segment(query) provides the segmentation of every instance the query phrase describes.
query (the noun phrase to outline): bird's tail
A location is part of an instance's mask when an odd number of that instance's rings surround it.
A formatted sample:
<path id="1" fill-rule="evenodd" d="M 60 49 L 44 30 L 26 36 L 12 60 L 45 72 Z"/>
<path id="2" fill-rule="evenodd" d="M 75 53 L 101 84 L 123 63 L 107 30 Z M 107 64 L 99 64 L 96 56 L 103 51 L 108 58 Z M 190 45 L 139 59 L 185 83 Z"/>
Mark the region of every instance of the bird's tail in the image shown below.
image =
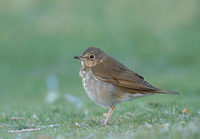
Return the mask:
<path id="1" fill-rule="evenodd" d="M 159 90 L 155 92 L 157 93 L 170 94 L 175 94 L 179 95 L 180 93 L 175 91 L 171 91 L 163 90 Z"/>

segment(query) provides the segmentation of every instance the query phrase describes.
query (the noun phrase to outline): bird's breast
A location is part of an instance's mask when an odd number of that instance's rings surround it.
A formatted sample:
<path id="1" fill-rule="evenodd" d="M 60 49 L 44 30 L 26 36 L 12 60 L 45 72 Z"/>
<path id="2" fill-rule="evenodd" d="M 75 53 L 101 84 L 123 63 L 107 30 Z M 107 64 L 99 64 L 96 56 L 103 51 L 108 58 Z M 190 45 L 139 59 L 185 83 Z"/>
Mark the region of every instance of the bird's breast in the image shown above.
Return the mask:
<path id="1" fill-rule="evenodd" d="M 95 75 L 93 74 L 92 70 L 85 71 L 81 69 L 80 71 L 80 75 L 82 79 L 83 86 L 85 90 L 85 91 L 91 100 L 92 100 L 97 104 L 101 105 L 102 106 L 111 106 L 116 104 L 119 103 L 118 100 L 117 100 L 113 97 L 117 92 L 118 91 L 116 86 L 110 83 L 101 81 L 102 80 L 97 79 Z"/>

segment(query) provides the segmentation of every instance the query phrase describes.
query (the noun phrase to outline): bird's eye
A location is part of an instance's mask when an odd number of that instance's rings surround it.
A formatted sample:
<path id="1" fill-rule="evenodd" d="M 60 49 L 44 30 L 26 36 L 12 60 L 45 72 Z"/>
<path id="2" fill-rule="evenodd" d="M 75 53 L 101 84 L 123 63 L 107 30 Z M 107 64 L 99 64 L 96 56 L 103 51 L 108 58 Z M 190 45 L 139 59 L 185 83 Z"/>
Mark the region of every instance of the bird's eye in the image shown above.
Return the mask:
<path id="1" fill-rule="evenodd" d="M 90 58 L 93 59 L 94 57 L 94 55 L 90 55 Z"/>

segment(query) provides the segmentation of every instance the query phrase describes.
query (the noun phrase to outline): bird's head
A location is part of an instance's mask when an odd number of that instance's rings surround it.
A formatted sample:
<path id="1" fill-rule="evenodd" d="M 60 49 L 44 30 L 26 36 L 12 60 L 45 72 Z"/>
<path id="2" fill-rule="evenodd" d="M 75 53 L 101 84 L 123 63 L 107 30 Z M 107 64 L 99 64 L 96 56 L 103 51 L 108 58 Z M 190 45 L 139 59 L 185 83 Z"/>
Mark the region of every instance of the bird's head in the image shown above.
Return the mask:
<path id="1" fill-rule="evenodd" d="M 81 60 L 82 67 L 87 69 L 90 68 L 91 68 L 103 62 L 104 60 L 107 56 L 100 48 L 95 47 L 91 47 L 87 49 L 86 49 L 82 55 L 80 56 L 74 56 L 75 59 L 77 59 Z"/>

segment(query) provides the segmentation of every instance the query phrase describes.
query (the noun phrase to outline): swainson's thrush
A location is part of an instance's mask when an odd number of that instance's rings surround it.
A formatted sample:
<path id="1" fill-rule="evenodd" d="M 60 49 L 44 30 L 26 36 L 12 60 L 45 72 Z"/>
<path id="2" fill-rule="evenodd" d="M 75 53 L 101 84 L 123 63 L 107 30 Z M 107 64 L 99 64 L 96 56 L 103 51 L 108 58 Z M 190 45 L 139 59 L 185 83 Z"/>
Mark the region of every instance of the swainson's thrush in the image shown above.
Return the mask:
<path id="1" fill-rule="evenodd" d="M 118 103 L 126 101 L 131 100 L 144 96 L 157 93 L 170 94 L 180 94 L 175 91 L 168 91 L 157 88 L 153 86 L 146 82 L 142 76 L 130 70 L 125 66 L 105 53 L 99 48 L 95 47 L 91 47 L 84 51 L 84 53 L 80 56 L 75 56 L 74 58 L 81 60 L 82 67 L 80 71 L 80 74 L 84 88 L 88 96 L 98 105 L 111 107 L 103 124 L 106 125 L 111 115 L 113 110 Z"/>

